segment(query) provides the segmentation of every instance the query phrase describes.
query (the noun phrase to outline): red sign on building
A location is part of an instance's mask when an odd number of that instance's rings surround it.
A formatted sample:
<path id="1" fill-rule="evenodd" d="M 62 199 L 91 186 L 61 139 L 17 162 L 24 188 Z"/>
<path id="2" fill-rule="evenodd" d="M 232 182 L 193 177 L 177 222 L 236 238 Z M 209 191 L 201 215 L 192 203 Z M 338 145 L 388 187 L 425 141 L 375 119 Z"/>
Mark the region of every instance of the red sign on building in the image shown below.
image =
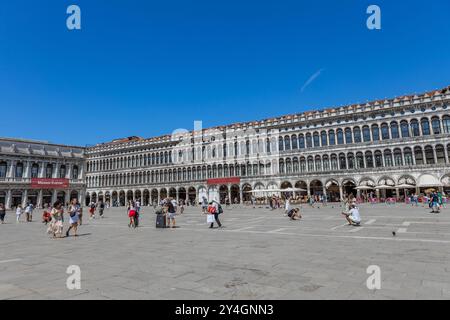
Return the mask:
<path id="1" fill-rule="evenodd" d="M 232 177 L 230 178 L 224 178 L 208 179 L 207 182 L 208 185 L 215 185 L 232 184 L 239 184 L 240 182 L 240 178 L 238 177 Z"/>
<path id="2" fill-rule="evenodd" d="M 69 179 L 65 179 L 63 178 L 59 179 L 47 178 L 32 178 L 31 181 L 31 188 L 34 189 L 68 189 L 69 187 Z"/>

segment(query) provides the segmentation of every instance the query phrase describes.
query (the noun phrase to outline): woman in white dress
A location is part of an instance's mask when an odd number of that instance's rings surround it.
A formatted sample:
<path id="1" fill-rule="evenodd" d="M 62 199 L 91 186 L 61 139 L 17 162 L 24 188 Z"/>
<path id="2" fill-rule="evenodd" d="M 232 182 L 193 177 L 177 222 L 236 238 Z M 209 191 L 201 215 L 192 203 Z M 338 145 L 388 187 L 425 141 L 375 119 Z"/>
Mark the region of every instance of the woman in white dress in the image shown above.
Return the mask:
<path id="1" fill-rule="evenodd" d="M 23 213 L 23 210 L 21 205 L 18 205 L 16 211 L 16 223 L 19 223 L 20 222 L 20 218 Z"/>

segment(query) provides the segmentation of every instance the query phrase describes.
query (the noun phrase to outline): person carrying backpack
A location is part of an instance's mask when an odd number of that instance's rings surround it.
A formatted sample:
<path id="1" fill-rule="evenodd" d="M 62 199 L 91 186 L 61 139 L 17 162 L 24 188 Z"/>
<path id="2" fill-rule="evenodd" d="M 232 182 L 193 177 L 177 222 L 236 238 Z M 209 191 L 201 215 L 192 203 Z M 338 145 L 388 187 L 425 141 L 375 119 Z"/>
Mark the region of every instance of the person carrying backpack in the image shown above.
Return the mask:
<path id="1" fill-rule="evenodd" d="M 213 200 L 210 204 L 211 212 L 209 208 L 208 211 L 209 213 L 214 215 L 215 222 L 218 224 L 219 228 L 222 228 L 222 225 L 219 219 L 219 215 L 223 213 L 223 209 L 219 202 L 218 202 L 215 200 Z M 210 225 L 210 229 L 214 227 L 214 223 L 213 221 Z"/>

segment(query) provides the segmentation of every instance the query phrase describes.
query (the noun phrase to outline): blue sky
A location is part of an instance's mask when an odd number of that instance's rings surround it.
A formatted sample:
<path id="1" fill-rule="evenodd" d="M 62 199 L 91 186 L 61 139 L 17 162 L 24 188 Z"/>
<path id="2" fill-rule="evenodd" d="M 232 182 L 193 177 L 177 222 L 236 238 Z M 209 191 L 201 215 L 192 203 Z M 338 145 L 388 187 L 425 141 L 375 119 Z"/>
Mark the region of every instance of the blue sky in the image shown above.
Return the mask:
<path id="1" fill-rule="evenodd" d="M 47 140 L 57 143 L 87 145 L 132 135 L 147 137 L 169 133 L 178 128 L 192 129 L 194 120 L 202 120 L 205 127 L 270 117 L 435 89 L 450 85 L 450 26 L 448 19 L 450 4 L 449 0 L 411 1 L 318 0 L 314 1 L 252 0 L 145 1 L 131 0 L 54 0 L 24 1 L 3 1 L 0 7 L 0 97 L 1 115 L 0 136 Z M 69 31 L 66 27 L 66 9 L 71 4 L 79 4 L 82 14 L 82 31 Z M 371 4 L 380 5 L 382 12 L 382 31 L 371 31 L 366 28 L 366 9 Z"/>

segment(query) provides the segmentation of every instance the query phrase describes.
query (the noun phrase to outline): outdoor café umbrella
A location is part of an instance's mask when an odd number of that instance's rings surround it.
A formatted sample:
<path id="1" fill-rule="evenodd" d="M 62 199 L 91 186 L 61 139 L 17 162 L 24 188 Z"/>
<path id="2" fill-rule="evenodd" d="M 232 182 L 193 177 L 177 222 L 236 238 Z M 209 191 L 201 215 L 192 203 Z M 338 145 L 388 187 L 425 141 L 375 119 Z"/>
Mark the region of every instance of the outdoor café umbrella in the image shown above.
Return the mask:
<path id="1" fill-rule="evenodd" d="M 367 186 L 361 186 L 354 188 L 357 190 L 373 190 L 374 188 L 375 187 Z"/>

